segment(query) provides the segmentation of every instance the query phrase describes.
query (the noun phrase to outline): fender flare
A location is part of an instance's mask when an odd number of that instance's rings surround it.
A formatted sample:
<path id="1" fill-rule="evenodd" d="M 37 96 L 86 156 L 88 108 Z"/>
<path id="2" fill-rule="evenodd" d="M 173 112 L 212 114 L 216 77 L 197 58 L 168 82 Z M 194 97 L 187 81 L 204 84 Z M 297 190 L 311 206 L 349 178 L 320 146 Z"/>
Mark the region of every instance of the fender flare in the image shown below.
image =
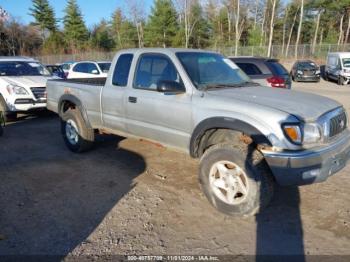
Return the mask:
<path id="1" fill-rule="evenodd" d="M 87 113 L 80 99 L 75 96 L 71 94 L 63 94 L 59 100 L 58 105 L 58 114 L 62 119 L 63 117 L 63 103 L 66 101 L 70 102 L 76 105 L 76 106 L 80 112 L 87 126 L 87 127 L 92 128 L 90 123 L 88 119 Z"/>
<path id="2" fill-rule="evenodd" d="M 259 130 L 250 124 L 240 120 L 232 118 L 226 117 L 213 117 L 204 120 L 197 125 L 194 130 L 191 137 L 190 144 L 190 153 L 191 157 L 195 158 L 199 157 L 198 151 L 198 146 L 202 137 L 207 130 L 214 129 L 229 129 L 241 132 L 248 135 L 252 137 L 253 140 L 257 143 L 263 143 L 271 145 L 271 143 L 266 136 L 262 134 Z"/>

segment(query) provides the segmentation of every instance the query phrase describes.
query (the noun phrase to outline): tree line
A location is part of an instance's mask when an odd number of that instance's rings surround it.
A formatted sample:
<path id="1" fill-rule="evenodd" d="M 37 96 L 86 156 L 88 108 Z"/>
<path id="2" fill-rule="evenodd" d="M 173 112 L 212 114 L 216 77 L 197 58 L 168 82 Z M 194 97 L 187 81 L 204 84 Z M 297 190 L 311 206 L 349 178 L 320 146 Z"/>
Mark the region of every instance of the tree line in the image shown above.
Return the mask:
<path id="1" fill-rule="evenodd" d="M 154 0 L 152 8 L 148 16 L 144 12 L 144 6 L 142 0 L 129 0 L 125 9 L 116 9 L 110 18 L 105 18 L 90 28 L 87 28 L 80 8 L 75 0 L 67 0 L 63 18 L 57 19 L 54 10 L 47 0 L 32 0 L 32 5 L 28 11 L 34 19 L 33 23 L 26 25 L 14 19 L 0 20 L 0 54 L 9 55 L 26 54 L 30 55 L 47 54 L 67 54 L 93 50 L 102 51 L 114 51 L 122 48 L 143 47 L 174 47 L 219 49 L 225 47 L 231 47 L 233 54 L 237 54 L 239 46 L 268 46 L 266 55 L 271 56 L 271 45 L 281 45 L 284 52 L 289 53 L 292 46 L 297 57 L 298 44 L 310 44 L 314 50 L 315 46 L 322 44 L 330 44 L 343 45 L 350 42 L 350 0 L 298 0 L 287 3 L 281 0 L 209 0 L 205 1 L 195 0 Z"/>

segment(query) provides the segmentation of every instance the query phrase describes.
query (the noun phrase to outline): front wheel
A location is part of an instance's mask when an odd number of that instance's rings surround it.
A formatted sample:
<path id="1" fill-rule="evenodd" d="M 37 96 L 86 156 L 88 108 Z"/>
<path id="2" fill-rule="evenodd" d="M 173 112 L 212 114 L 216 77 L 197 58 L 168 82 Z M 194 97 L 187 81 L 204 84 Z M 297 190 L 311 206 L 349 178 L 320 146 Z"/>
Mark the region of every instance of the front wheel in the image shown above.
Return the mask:
<path id="1" fill-rule="evenodd" d="M 345 84 L 345 80 L 342 76 L 338 76 L 338 85 L 344 85 Z"/>
<path id="2" fill-rule="evenodd" d="M 93 146 L 94 138 L 94 131 L 92 128 L 88 128 L 80 112 L 76 109 L 69 109 L 62 115 L 61 122 L 61 132 L 66 145 L 72 152 L 79 153 L 89 150 Z"/>
<path id="3" fill-rule="evenodd" d="M 210 203 L 220 211 L 226 214 L 234 216 L 249 216 L 257 213 L 269 204 L 272 198 L 274 189 L 274 183 L 269 168 L 260 152 L 254 149 L 250 150 L 249 148 L 244 149 L 227 144 L 218 144 L 208 149 L 202 157 L 200 162 L 199 177 L 202 189 Z"/>

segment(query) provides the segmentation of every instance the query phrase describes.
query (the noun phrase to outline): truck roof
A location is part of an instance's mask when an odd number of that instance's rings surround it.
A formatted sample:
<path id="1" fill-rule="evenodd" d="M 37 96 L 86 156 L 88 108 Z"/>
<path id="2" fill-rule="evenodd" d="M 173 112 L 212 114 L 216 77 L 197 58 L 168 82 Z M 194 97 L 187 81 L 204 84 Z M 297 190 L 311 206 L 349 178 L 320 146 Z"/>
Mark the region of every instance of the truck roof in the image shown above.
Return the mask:
<path id="1" fill-rule="evenodd" d="M 132 53 L 141 52 L 156 52 L 167 53 L 186 52 L 200 52 L 215 53 L 215 51 L 205 50 L 201 49 L 197 49 L 179 48 L 133 48 L 129 49 L 123 49 L 119 51 L 126 52 L 134 52 Z"/>
<path id="2" fill-rule="evenodd" d="M 335 55 L 341 57 L 339 58 L 347 57 L 345 58 L 350 58 L 350 52 L 331 52 L 333 53 L 329 53 L 328 56 L 333 55 L 333 56 Z"/>
<path id="3" fill-rule="evenodd" d="M 0 56 L 0 61 L 38 61 L 33 58 L 22 56 Z"/>

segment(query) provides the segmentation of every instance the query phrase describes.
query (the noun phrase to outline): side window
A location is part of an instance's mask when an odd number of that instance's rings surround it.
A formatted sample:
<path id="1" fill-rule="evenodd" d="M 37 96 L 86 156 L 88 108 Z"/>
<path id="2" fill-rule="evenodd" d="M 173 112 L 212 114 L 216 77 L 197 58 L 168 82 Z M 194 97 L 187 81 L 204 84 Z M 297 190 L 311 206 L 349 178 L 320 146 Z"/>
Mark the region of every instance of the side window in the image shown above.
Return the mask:
<path id="1" fill-rule="evenodd" d="M 99 71 L 97 67 L 94 63 L 86 63 L 87 71 L 87 73 L 94 74 L 99 74 Z"/>
<path id="2" fill-rule="evenodd" d="M 76 64 L 73 69 L 74 72 L 87 73 L 86 63 L 78 63 L 80 64 Z"/>
<path id="3" fill-rule="evenodd" d="M 174 82 L 182 83 L 179 75 L 175 67 L 168 57 L 162 55 L 152 54 L 148 54 L 142 56 L 139 60 L 136 72 L 134 84 L 135 88 L 156 90 L 157 86 L 157 83 L 161 80 L 176 81 Z"/>
<path id="4" fill-rule="evenodd" d="M 237 63 L 238 66 L 248 75 L 261 75 L 262 73 L 260 69 L 254 64 L 250 63 Z"/>
<path id="5" fill-rule="evenodd" d="M 113 73 L 112 84 L 118 86 L 126 86 L 127 84 L 130 68 L 133 57 L 133 55 L 131 54 L 121 54 L 118 59 Z"/>

